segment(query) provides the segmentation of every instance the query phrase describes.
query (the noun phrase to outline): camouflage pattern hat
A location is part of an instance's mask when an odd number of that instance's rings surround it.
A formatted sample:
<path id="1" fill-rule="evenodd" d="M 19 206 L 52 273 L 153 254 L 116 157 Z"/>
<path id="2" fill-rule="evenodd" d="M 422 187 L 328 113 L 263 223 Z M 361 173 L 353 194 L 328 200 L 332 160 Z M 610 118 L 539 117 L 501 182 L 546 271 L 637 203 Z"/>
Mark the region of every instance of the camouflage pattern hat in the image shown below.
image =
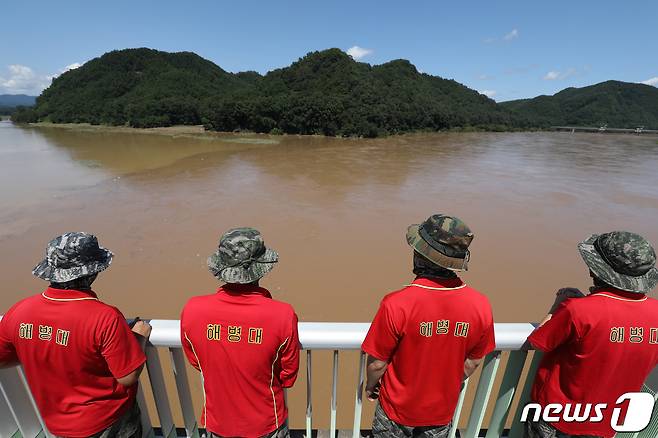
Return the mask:
<path id="1" fill-rule="evenodd" d="M 218 250 L 208 258 L 209 269 L 214 276 L 228 283 L 237 283 L 244 284 L 256 281 L 273 269 L 274 265 L 278 260 L 278 255 L 274 250 L 266 248 L 260 232 L 253 228 L 243 227 L 245 228 L 235 228 L 228 231 L 221 237 Z"/>
<path id="2" fill-rule="evenodd" d="M 440 214 L 431 215 L 424 223 L 409 226 L 406 237 L 409 245 L 417 252 L 437 265 L 453 271 L 466 271 L 470 254 L 468 248 L 474 236 L 468 226 L 458 218 Z"/>
<path id="3" fill-rule="evenodd" d="M 82 232 L 68 232 L 50 241 L 46 251 L 46 258 L 35 267 L 32 272 L 37 277 L 50 282 L 61 283 L 67 282 L 101 272 L 109 267 L 113 257 L 113 253 L 99 245 L 96 236 Z"/>
<path id="4" fill-rule="evenodd" d="M 658 282 L 658 271 L 655 266 L 656 262 L 656 254 L 650 243 L 640 235 L 624 231 L 616 231 L 599 235 L 593 235 L 578 245 L 581 256 L 594 275 L 604 282 L 620 290 L 639 293 L 646 293 L 652 290 Z"/>

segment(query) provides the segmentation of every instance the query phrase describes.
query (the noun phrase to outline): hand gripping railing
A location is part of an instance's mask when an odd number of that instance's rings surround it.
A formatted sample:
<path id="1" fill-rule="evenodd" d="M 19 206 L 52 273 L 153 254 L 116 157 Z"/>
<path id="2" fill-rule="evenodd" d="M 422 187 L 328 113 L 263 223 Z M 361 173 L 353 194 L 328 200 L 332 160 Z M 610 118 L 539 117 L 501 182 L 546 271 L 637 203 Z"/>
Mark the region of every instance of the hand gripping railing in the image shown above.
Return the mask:
<path id="1" fill-rule="evenodd" d="M 501 437 L 504 433 L 513 438 L 521 438 L 523 425 L 519 422 L 520 410 L 512 411 L 513 402 L 522 407 L 528 400 L 532 379 L 522 379 L 523 375 L 534 376 L 541 355 L 519 350 L 534 327 L 531 323 L 495 323 L 496 351 L 485 358 L 480 372 L 465 381 L 459 399 L 449 436 L 455 438 L 465 405 L 471 408 L 460 431 L 460 437 L 473 438 L 480 436 L 487 438 Z M 179 320 L 151 320 L 153 328 L 147 352 L 148 385 L 140 385 L 138 400 L 141 407 L 145 438 L 156 436 L 148 411 L 147 395 L 153 401 L 159 422 L 159 437 L 174 438 L 177 433 L 176 426 L 184 426 L 185 436 L 198 438 L 199 434 L 180 338 Z M 306 353 L 306 436 L 310 438 L 313 427 L 312 384 L 312 350 L 332 350 L 333 365 L 329 428 L 329 437 L 336 437 L 338 365 L 339 352 L 347 350 L 358 351 L 369 327 L 369 323 L 299 323 L 300 342 Z M 27 437 L 48 436 L 34 405 L 19 368 L 0 370 L 0 437 Z M 360 436 L 362 420 L 362 399 L 366 357 L 361 351 L 358 360 L 358 376 L 355 387 L 355 406 L 353 416 L 352 437 Z M 175 425 L 170 400 L 177 400 L 183 425 Z M 159 351 L 167 348 L 171 366 L 166 374 L 161 362 Z M 176 395 L 171 398 L 167 392 L 166 377 L 174 378 Z M 655 438 L 651 424 L 644 432 L 628 436 Z M 467 399 L 467 388 L 473 384 L 477 384 L 470 406 Z M 505 367 L 502 376 L 498 376 L 502 363 Z M 511 430 L 505 430 L 511 416 Z M 533 359 L 527 361 L 529 353 Z M 492 402 L 493 392 L 496 396 Z"/>

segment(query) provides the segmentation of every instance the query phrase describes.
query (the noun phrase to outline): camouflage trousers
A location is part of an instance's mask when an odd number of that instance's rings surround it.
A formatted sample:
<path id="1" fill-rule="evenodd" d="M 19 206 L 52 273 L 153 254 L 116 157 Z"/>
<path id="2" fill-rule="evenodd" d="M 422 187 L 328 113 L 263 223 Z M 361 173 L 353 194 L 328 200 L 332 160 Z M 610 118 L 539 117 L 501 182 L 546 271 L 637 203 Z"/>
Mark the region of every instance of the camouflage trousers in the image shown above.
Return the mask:
<path id="1" fill-rule="evenodd" d="M 426 426 L 407 426 L 401 425 L 391 420 L 378 403 L 377 405 L 373 421 L 372 430 L 373 437 L 378 438 L 403 438 L 407 437 L 418 438 L 445 438 L 449 435 L 450 424 L 446 425 Z"/>
<path id="2" fill-rule="evenodd" d="M 139 407 L 135 401 L 133 406 L 121 417 L 117 421 L 107 428 L 89 437 L 90 438 L 141 438 L 142 434 L 141 413 Z"/>
<path id="3" fill-rule="evenodd" d="M 289 428 L 287 422 L 281 426 L 277 429 L 270 433 L 260 438 L 290 438 Z M 224 437 L 220 435 L 210 432 L 209 435 L 212 438 L 227 438 L 229 437 Z"/>
<path id="4" fill-rule="evenodd" d="M 541 420 L 536 422 L 532 421 L 528 421 L 525 423 L 524 438 L 600 438 L 600 437 L 589 435 L 573 435 L 561 432 L 551 425 Z"/>

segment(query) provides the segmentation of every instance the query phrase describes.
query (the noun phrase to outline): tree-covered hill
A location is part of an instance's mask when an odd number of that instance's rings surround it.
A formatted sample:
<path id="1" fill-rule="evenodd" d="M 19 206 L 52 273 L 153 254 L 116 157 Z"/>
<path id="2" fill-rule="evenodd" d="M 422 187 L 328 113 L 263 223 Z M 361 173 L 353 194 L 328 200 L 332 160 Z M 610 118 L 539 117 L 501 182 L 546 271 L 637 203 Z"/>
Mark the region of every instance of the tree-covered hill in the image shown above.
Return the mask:
<path id="1" fill-rule="evenodd" d="M 642 126 L 648 129 L 658 129 L 658 88 L 647 85 L 614 81 L 607 81 L 596 85 L 580 88 L 567 88 L 552 96 L 540 96 L 533 99 L 528 99 L 504 102 L 499 105 L 519 115 L 523 114 L 530 118 L 538 126 L 544 127 L 560 125 L 579 126 L 601 126 L 605 124 L 611 127 L 620 128 L 634 128 Z"/>
<path id="2" fill-rule="evenodd" d="M 421 130 L 441 130 L 455 128 L 503 129 L 573 125 L 658 128 L 658 89 L 647 85 L 610 81 L 584 88 L 568 88 L 554 95 L 497 104 L 492 100 L 457 82 L 419 72 L 408 60 L 396 60 L 374 66 L 356 61 L 339 49 L 312 52 L 288 66 L 262 75 L 256 72 L 231 73 L 191 52 L 170 53 L 142 48 L 110 52 L 60 76 L 37 98 L 36 107 L 19 109 L 12 117 L 17 122 L 49 121 L 56 123 L 84 123 L 149 127 L 183 124 L 203 124 L 207 129 L 222 131 L 242 130 L 279 133 L 374 136 Z"/>
<path id="3" fill-rule="evenodd" d="M 419 73 L 409 61 L 399 60 L 376 66 L 358 62 L 337 48 L 310 53 L 288 67 L 272 71 L 263 76 L 255 72 L 230 73 L 193 53 L 170 53 L 141 48 L 110 52 L 60 76 L 38 98 L 35 108 L 21 111 L 13 117 L 18 122 L 47 121 L 58 123 L 89 123 L 145 127 L 203 123 L 209 129 L 224 131 L 242 130 L 310 134 L 373 136 L 417 130 L 435 130 L 459 127 L 477 127 L 487 129 L 503 129 L 522 125 L 521 119 L 486 97 L 454 81 Z"/>
<path id="4" fill-rule="evenodd" d="M 88 62 L 81 67 L 67 72 L 56 78 L 48 88 L 38 97 L 35 112 L 40 120 L 46 119 L 56 123 L 85 123 L 120 125 L 127 123 L 137 127 L 164 126 L 175 124 L 200 124 L 198 109 L 200 100 L 221 91 L 239 88 L 240 80 L 208 61 L 193 53 L 185 52 L 172 54 L 148 49 L 128 49 L 110 52 Z"/>

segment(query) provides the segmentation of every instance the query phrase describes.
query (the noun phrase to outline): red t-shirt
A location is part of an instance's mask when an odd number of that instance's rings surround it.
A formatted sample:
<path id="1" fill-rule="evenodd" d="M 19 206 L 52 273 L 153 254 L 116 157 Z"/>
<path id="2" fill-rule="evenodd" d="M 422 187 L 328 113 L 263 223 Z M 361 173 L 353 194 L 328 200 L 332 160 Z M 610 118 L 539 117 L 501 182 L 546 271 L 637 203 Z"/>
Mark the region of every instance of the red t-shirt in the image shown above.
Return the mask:
<path id="1" fill-rule="evenodd" d="M 36 403 L 49 431 L 56 435 L 72 437 L 86 437 L 107 428 L 123 415 L 134 403 L 137 386 L 125 387 L 116 380 L 130 374 L 147 360 L 120 310 L 100 302 L 93 292 L 47 288 L 43 293 L 20 301 L 5 314 L 0 322 L 0 361 L 20 361 Z"/>
<path id="2" fill-rule="evenodd" d="M 546 353 L 541 362 L 532 389 L 532 399 L 543 406 L 550 403 L 569 404 L 586 404 L 606 403 L 609 407 L 603 411 L 604 420 L 600 422 L 563 422 L 550 423 L 560 431 L 570 434 L 612 437 L 615 433 L 611 426 L 611 415 L 617 399 L 624 393 L 640 391 L 643 383 L 658 361 L 658 301 L 640 294 L 609 289 L 599 291 L 586 297 L 566 300 L 558 309 L 549 321 L 530 335 L 529 340 L 534 347 Z"/>
<path id="3" fill-rule="evenodd" d="M 382 408 L 391 420 L 406 426 L 425 426 L 444 425 L 451 422 L 458 399 L 464 373 L 464 363 L 466 359 L 480 359 L 495 349 L 493 318 L 490 303 L 486 297 L 463 283 L 460 279 L 443 280 L 439 282 L 419 277 L 410 285 L 401 290 L 388 294 L 383 300 L 362 346 L 363 351 L 380 360 L 388 362 L 388 366 L 382 379 L 379 400 Z"/>
<path id="4" fill-rule="evenodd" d="M 215 294 L 195 297 L 189 300 L 181 313 L 181 338 L 183 347 L 189 362 L 203 374 L 205 404 L 201 422 L 210 431 L 223 436 L 256 437 L 266 435 L 282 425 L 288 414 L 284 399 L 283 388 L 291 387 L 296 379 L 299 366 L 299 346 L 297 323 L 297 317 L 291 305 L 274 300 L 266 289 L 250 285 L 224 285 Z"/>

